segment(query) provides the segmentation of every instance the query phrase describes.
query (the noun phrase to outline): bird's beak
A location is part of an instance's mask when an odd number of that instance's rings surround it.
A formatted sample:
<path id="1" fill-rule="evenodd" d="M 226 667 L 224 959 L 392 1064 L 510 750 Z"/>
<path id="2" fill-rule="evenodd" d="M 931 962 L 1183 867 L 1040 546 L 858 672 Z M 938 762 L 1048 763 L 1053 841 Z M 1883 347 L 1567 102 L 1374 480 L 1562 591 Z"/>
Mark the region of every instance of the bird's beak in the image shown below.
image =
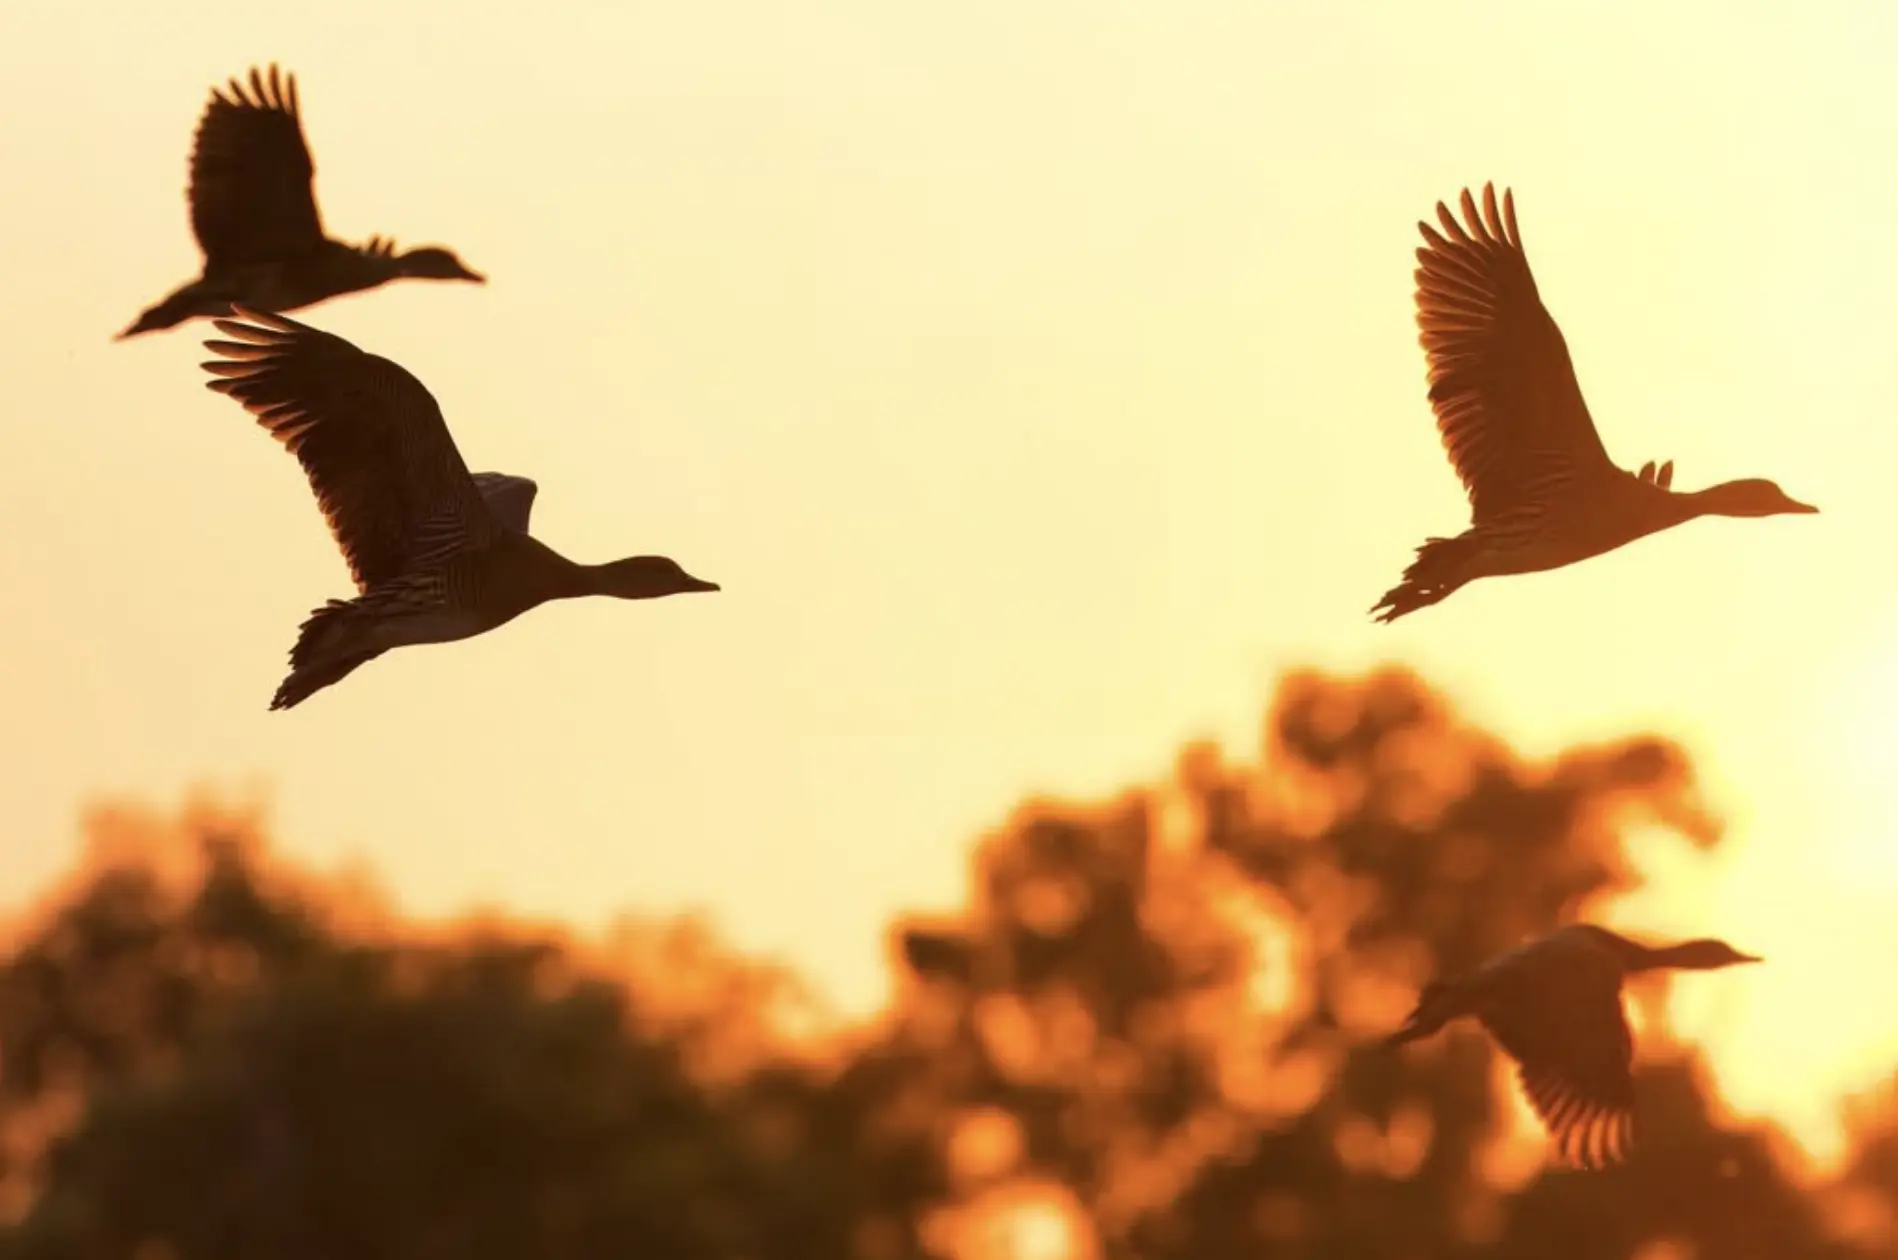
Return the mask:
<path id="1" fill-rule="evenodd" d="M 480 284 L 487 284 L 487 277 L 483 274 L 465 266 L 462 267 L 462 278 L 469 281 Z"/>
<path id="2" fill-rule="evenodd" d="M 1798 514 L 1816 514 L 1820 511 L 1817 507 L 1789 499 L 1789 506 L 1788 511 Z"/>
<path id="3" fill-rule="evenodd" d="M 1763 957 L 1752 955 L 1741 954 L 1737 961 L 1744 963 L 1756 963 L 1764 961 Z"/>
<path id="4" fill-rule="evenodd" d="M 722 589 L 717 583 L 691 578 L 691 584 L 687 589 L 691 592 L 717 592 Z"/>

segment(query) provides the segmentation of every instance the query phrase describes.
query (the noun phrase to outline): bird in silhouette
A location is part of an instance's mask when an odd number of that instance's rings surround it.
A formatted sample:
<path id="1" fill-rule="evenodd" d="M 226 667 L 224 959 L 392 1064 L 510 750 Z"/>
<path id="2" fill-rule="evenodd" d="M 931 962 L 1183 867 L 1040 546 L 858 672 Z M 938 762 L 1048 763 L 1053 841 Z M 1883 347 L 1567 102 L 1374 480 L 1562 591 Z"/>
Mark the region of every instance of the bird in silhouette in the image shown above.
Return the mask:
<path id="1" fill-rule="evenodd" d="M 527 532 L 537 486 L 526 478 L 496 473 L 469 474 L 435 400 L 417 378 L 390 360 L 364 352 L 338 336 L 239 305 L 234 319 L 215 319 L 216 330 L 235 340 L 207 340 L 205 347 L 220 358 L 203 364 L 210 388 L 237 400 L 298 459 L 356 585 L 356 598 L 328 601 L 304 622 L 290 657 L 291 669 L 272 699 L 271 710 L 290 708 L 389 650 L 408 645 L 447 642 L 483 634 L 550 600 L 597 595 L 636 600 L 721 589 L 662 556 L 637 556 L 604 564 L 575 564 Z"/>
<path id="2" fill-rule="evenodd" d="M 1648 946 L 1592 924 L 1572 924 L 1502 954 L 1464 977 L 1427 984 L 1406 1023 L 1387 1042 L 1396 1046 L 1430 1036 L 1451 1021 L 1468 1015 L 1478 1020 L 1516 1063 L 1522 1087 L 1565 1161 L 1584 1168 L 1601 1169 L 1624 1159 L 1634 1139 L 1633 1046 L 1621 999 L 1622 980 L 1629 975 L 1661 969 L 1707 970 L 1762 960 L 1715 939 L 1699 939 L 1664 947 Z"/>
<path id="3" fill-rule="evenodd" d="M 204 258 L 202 274 L 142 313 L 117 339 L 173 326 L 191 318 L 228 315 L 234 302 L 259 310 L 289 311 L 400 278 L 486 282 L 448 249 L 431 245 L 399 252 L 392 241 L 375 235 L 359 246 L 326 236 L 313 193 L 314 168 L 302 129 L 295 78 L 272 65 L 266 73 L 253 68 L 247 80 L 233 79 L 225 90 L 214 89 L 199 123 L 190 163 L 188 199 L 192 228 Z"/>
<path id="4" fill-rule="evenodd" d="M 1472 524 L 1456 538 L 1429 537 L 1395 586 L 1371 610 L 1376 620 L 1387 623 L 1436 602 L 1479 578 L 1551 570 L 1606 553 L 1640 538 L 1702 516 L 1752 517 L 1817 512 L 1765 479 L 1736 480 L 1691 493 L 1671 491 L 1672 465 L 1635 476 L 1613 464 L 1605 450 L 1580 390 L 1562 333 L 1542 303 L 1523 248 L 1511 193 L 1506 191 L 1499 211 L 1493 186 L 1485 185 L 1481 215 L 1468 189 L 1461 194 L 1462 224 L 1441 201 L 1436 208 L 1442 232 L 1419 222 L 1426 245 L 1417 251 L 1415 306 L 1428 366 L 1429 397 L 1442 443 L 1470 501 Z"/>

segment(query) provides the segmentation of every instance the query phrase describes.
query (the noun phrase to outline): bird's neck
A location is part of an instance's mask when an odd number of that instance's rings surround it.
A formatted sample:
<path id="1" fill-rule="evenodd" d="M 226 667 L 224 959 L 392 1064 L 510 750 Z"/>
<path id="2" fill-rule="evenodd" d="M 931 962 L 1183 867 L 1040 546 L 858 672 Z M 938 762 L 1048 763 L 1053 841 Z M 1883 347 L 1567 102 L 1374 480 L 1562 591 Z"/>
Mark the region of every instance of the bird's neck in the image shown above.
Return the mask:
<path id="1" fill-rule="evenodd" d="M 1708 498 L 1709 490 L 1678 492 L 1643 483 L 1638 489 L 1638 512 L 1652 531 L 1671 527 L 1699 517 L 1719 512 L 1718 501 Z"/>
<path id="2" fill-rule="evenodd" d="M 374 252 L 366 247 L 356 247 L 342 242 L 328 241 L 331 267 L 338 276 L 345 276 L 365 287 L 372 287 L 394 278 L 399 274 L 400 265 L 396 255 Z"/>
<path id="3" fill-rule="evenodd" d="M 1705 942 L 1685 942 L 1665 947 L 1651 947 L 1617 937 L 1620 942 L 1618 950 L 1622 955 L 1624 973 L 1632 974 L 1649 971 L 1672 969 L 1700 970 L 1713 968 L 1722 964 L 1708 961 L 1701 947 Z"/>
<path id="4" fill-rule="evenodd" d="M 594 564 L 571 561 L 563 557 L 558 568 L 560 589 L 555 598 L 567 598 L 614 594 L 616 585 L 610 564 Z"/>
<path id="5" fill-rule="evenodd" d="M 1682 501 L 1684 519 L 1707 515 L 1746 516 L 1759 514 L 1748 510 L 1744 501 L 1735 502 L 1735 483 L 1721 483 L 1697 491 L 1671 496 Z"/>
<path id="6" fill-rule="evenodd" d="M 1632 942 L 1625 942 L 1628 948 L 1623 954 L 1623 968 L 1626 973 L 1633 974 L 1676 967 L 1680 964 L 1673 947 L 1653 948 L 1642 946 Z"/>
<path id="7" fill-rule="evenodd" d="M 586 596 L 600 593 L 601 573 L 605 566 L 581 564 L 567 558 L 530 535 L 514 533 L 503 544 L 515 558 L 525 585 L 533 588 L 530 593 L 537 602 Z"/>
<path id="8" fill-rule="evenodd" d="M 1587 925 L 1588 933 L 1616 958 L 1624 973 L 1632 974 L 1675 966 L 1674 955 L 1679 946 L 1659 947 L 1647 946 L 1595 925 Z"/>
<path id="9" fill-rule="evenodd" d="M 563 561 L 569 574 L 564 580 L 571 585 L 562 592 L 568 595 L 597 595 L 625 599 L 640 599 L 671 593 L 676 588 L 656 580 L 650 570 L 631 560 L 623 559 L 600 564 L 589 564 Z"/>

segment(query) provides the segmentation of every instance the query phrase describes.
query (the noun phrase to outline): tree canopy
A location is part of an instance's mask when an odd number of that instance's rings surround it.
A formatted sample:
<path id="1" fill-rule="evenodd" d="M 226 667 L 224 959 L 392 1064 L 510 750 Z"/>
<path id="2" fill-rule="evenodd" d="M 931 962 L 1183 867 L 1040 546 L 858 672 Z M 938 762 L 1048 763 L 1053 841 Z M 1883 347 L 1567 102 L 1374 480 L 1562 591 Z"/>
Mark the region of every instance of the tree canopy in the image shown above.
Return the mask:
<path id="1" fill-rule="evenodd" d="M 1457 1030 L 1398 1054 L 1379 1045 L 1421 985 L 1586 913 L 1638 881 L 1623 838 L 1712 846 L 1720 834 L 1680 747 L 1646 734 L 1531 761 L 1470 723 L 1414 675 L 1388 670 L 1353 679 L 1298 672 L 1283 679 L 1252 762 L 1187 748 L 1170 781 L 1091 806 L 1033 802 L 973 849 L 967 904 L 951 917 L 892 925 L 897 997 L 868 1025 L 812 1032 L 799 1023 L 796 978 L 725 950 L 701 928 L 662 925 L 616 948 L 500 921 L 448 931 L 374 912 L 345 884 L 299 872 L 271 853 L 254 819 L 200 808 L 173 822 L 125 818 L 15 934 L 0 966 L 0 1260 L 388 1260 L 664 1257 L 668 1260 L 874 1260 L 985 1255 L 1033 1260 L 1204 1260 L 1211 1257 L 1832 1258 L 1883 1255 L 1898 1217 L 1898 1133 L 1875 1107 L 1860 1120 L 1858 1155 L 1836 1181 L 1818 1185 L 1787 1166 L 1771 1129 L 1724 1127 L 1694 1055 L 1651 1036 L 1639 1066 L 1640 1143 L 1624 1168 L 1584 1175 L 1536 1164 L 1504 1064 L 1482 1036 Z"/>

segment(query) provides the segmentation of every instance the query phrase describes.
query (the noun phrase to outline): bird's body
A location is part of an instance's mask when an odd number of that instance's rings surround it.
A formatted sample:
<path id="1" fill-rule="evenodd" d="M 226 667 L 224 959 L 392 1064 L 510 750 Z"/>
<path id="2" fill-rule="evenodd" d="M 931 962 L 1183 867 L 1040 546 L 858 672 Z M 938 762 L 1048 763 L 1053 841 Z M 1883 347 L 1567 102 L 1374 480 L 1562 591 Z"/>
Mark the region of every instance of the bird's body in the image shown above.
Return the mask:
<path id="1" fill-rule="evenodd" d="M 1465 976 L 1427 985 L 1406 1024 L 1388 1040 L 1396 1045 L 1432 1035 L 1450 1021 L 1466 1016 L 1478 1019 L 1516 1063 L 1527 1098 L 1552 1135 L 1563 1158 L 1588 1169 L 1604 1167 L 1625 1157 L 1634 1137 L 1633 1044 L 1621 1002 L 1622 981 L 1629 975 L 1657 969 L 1709 969 L 1758 960 L 1720 941 L 1701 939 L 1666 947 L 1647 946 L 1594 925 L 1574 923 L 1499 955 Z"/>
<path id="2" fill-rule="evenodd" d="M 496 473 L 469 474 L 433 398 L 416 378 L 389 360 L 365 353 L 343 339 L 288 319 L 238 308 L 239 320 L 218 319 L 215 327 L 237 340 L 205 343 L 220 358 L 203 366 L 216 377 L 208 386 L 237 399 L 298 457 L 357 585 L 356 598 L 330 601 L 305 620 L 291 654 L 291 670 L 270 707 L 289 708 L 376 657 L 399 647 L 453 641 L 485 633 L 548 601 L 594 594 L 636 599 L 718 589 L 663 557 L 635 557 L 600 565 L 576 564 L 532 537 L 527 528 L 537 487 L 528 479 Z"/>
<path id="3" fill-rule="evenodd" d="M 1434 603 L 1475 579 L 1563 568 L 1704 515 L 1752 516 L 1816 512 L 1762 479 L 1734 481 L 1689 494 L 1671 491 L 1672 463 L 1658 476 L 1650 463 L 1638 476 L 1616 466 L 1607 455 L 1577 383 L 1563 335 L 1541 302 L 1522 247 L 1511 193 L 1498 208 L 1493 186 L 1486 186 L 1481 214 L 1468 190 L 1461 195 L 1462 224 L 1439 202 L 1441 232 L 1420 223 L 1426 246 L 1418 250 L 1417 316 L 1429 369 L 1429 394 L 1442 443 L 1470 499 L 1472 525 L 1459 537 L 1427 539 L 1401 581 L 1371 610 L 1387 622 Z"/>
<path id="4" fill-rule="evenodd" d="M 247 82 L 234 79 L 225 91 L 214 91 L 199 124 L 191 161 L 188 200 L 194 233 L 204 257 L 203 273 L 142 313 L 119 338 L 173 326 L 191 318 L 228 316 L 234 305 L 275 312 L 300 309 L 343 294 L 365 290 L 399 278 L 485 280 L 447 250 L 433 246 L 399 252 L 391 242 L 377 236 L 358 246 L 325 235 L 313 191 L 314 168 L 302 130 L 295 80 L 272 66 L 267 75 L 253 69 Z"/>

